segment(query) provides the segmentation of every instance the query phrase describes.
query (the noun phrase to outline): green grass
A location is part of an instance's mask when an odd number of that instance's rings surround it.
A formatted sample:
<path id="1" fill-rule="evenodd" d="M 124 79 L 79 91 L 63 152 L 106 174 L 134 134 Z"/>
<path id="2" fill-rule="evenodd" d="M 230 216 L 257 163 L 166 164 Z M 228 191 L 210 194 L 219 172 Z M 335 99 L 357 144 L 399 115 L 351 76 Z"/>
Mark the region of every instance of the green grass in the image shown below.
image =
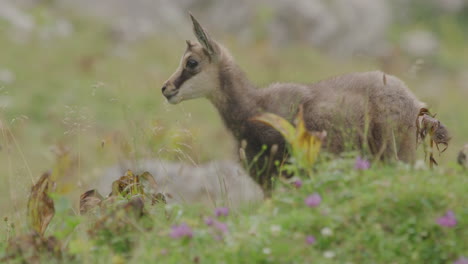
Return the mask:
<path id="1" fill-rule="evenodd" d="M 56 196 L 57 213 L 48 232 L 66 242 L 69 254 L 74 256 L 71 262 L 107 262 L 111 259 L 115 262 L 146 263 L 156 260 L 165 263 L 189 263 L 198 258 L 201 264 L 217 262 L 236 263 L 247 261 L 254 263 L 406 263 L 447 263 L 468 253 L 468 217 L 466 188 L 467 178 L 465 174 L 452 170 L 431 171 L 410 169 L 406 166 L 387 167 L 375 166 L 366 171 L 355 171 L 353 158 L 321 162 L 318 166 L 319 172 L 310 177 L 304 178 L 302 188 L 296 188 L 288 182 L 278 182 L 273 198 L 255 206 L 230 211 L 229 216 L 216 219 L 227 224 L 229 231 L 220 239 L 215 237 L 218 233 L 215 228 L 204 223 L 207 217 L 215 218 L 213 209 L 199 206 L 165 205 L 147 206 L 147 215 L 140 220 L 126 215 L 113 218 L 112 222 L 93 235 L 89 235 L 88 230 L 94 230 L 94 218 L 77 216 L 70 210 L 70 201 Z M 183 223 L 189 225 L 193 232 L 192 238 L 174 238 L 170 237 L 171 227 Z M 448 210 L 453 210 L 459 223 L 453 228 L 439 226 L 435 221 Z M 319 206 L 310 209 L 303 200 L 312 193 L 319 193 L 323 199 Z M 305 240 L 310 234 L 316 238 L 315 244 L 307 244 Z M 126 224 L 118 229 L 111 226 L 120 219 Z M 327 258 L 325 252 L 332 252 L 334 258 Z M 331 230 L 331 234 L 323 233 L 325 228 Z"/>
<path id="2" fill-rule="evenodd" d="M 0 111 L 0 181 L 0 216 L 9 218 L 0 230 L 0 257 L 4 254 L 8 238 L 28 232 L 25 216 L 27 196 L 32 183 L 46 170 L 58 169 L 65 159 L 71 164 L 58 183 L 60 192 L 54 195 L 56 214 L 46 234 L 56 236 L 73 257 L 69 262 L 84 263 L 144 263 L 158 261 L 164 263 L 220 263 L 413 263 L 449 263 L 461 256 L 468 256 L 468 216 L 467 173 L 460 170 L 455 163 L 456 154 L 462 144 L 468 140 L 468 112 L 465 105 L 468 92 L 464 83 L 460 83 L 460 74 L 467 66 L 466 47 L 444 41 L 439 61 L 426 67 L 415 77 L 409 74 L 413 61 L 407 58 L 395 58 L 400 66 L 388 72 L 404 79 L 419 98 L 429 103 L 454 136 L 447 152 L 438 158 L 441 166 L 433 171 L 410 169 L 403 165 L 388 167 L 374 166 L 369 170 L 361 172 L 353 170 L 353 158 L 322 161 L 313 175 L 300 175 L 305 183 L 301 189 L 295 189 L 288 183 L 278 182 L 273 197 L 258 205 L 233 211 L 220 221 L 227 223 L 230 231 L 220 240 L 213 239 L 213 228 L 205 225 L 204 218 L 213 215 L 213 208 L 191 205 L 147 207 L 147 215 L 143 220 L 128 219 L 125 230 L 90 236 L 87 231 L 94 225 L 94 219 L 81 216 L 76 211 L 79 197 L 95 180 L 94 170 L 112 164 L 123 158 L 153 157 L 199 163 L 215 159 L 233 158 L 236 152 L 229 134 L 223 126 L 214 108 L 204 99 L 189 101 L 177 106 L 168 105 L 161 96 L 160 87 L 175 69 L 185 46 L 185 41 L 160 37 L 122 46 L 111 39 L 105 28 L 98 23 L 77 19 L 74 23 L 76 31 L 72 37 L 44 40 L 34 34 L 25 44 L 13 41 L 7 31 L 1 31 L 0 68 L 7 68 L 16 74 L 14 83 L 1 85 L 0 96 L 11 99 L 11 105 Z M 275 50 L 264 42 L 248 47 L 228 40 L 226 44 L 253 82 L 261 86 L 276 81 L 312 82 L 345 72 L 371 70 L 384 67 L 377 58 L 357 58 L 344 61 L 330 58 L 317 51 L 299 44 L 282 50 Z M 194 231 L 192 239 L 174 239 L 169 236 L 171 225 L 187 223 Z M 448 210 L 455 211 L 458 222 L 455 228 L 442 228 L 434 221 Z M 322 196 L 323 202 L 317 208 L 309 208 L 304 203 L 305 197 L 316 192 Z M 68 148 L 67 155 L 61 155 L 51 152 L 52 147 Z M 317 241 L 313 246 L 305 243 L 306 235 L 314 235 Z M 321 235 L 322 228 L 332 229 L 332 236 Z M 326 251 L 333 252 L 334 258 L 324 257 Z"/>

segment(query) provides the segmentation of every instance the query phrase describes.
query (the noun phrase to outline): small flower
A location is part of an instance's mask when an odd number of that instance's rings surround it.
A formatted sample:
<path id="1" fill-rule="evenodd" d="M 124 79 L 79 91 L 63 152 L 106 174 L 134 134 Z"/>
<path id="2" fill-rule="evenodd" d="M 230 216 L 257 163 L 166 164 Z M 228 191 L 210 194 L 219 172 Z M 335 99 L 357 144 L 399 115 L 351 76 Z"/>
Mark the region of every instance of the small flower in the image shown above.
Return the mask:
<path id="1" fill-rule="evenodd" d="M 281 226 L 279 225 L 272 225 L 270 228 L 271 232 L 274 234 L 278 234 L 281 230 Z"/>
<path id="2" fill-rule="evenodd" d="M 302 181 L 301 180 L 297 180 L 293 182 L 294 186 L 297 188 L 301 188 L 302 186 Z"/>
<path id="3" fill-rule="evenodd" d="M 333 233 L 332 229 L 331 229 L 327 227 L 326 227 L 321 230 L 321 234 L 324 236 L 331 236 Z"/>
<path id="4" fill-rule="evenodd" d="M 368 160 L 364 159 L 359 156 L 356 158 L 355 165 L 355 169 L 358 170 L 366 170 L 370 168 L 370 162 Z"/>
<path id="5" fill-rule="evenodd" d="M 228 216 L 229 214 L 229 208 L 225 207 L 220 207 L 215 209 L 215 214 L 217 217 L 224 216 Z"/>
<path id="6" fill-rule="evenodd" d="M 426 161 L 419 159 L 421 160 L 417 160 L 414 164 L 414 169 L 419 170 L 425 170 L 427 168 L 425 162 Z"/>
<path id="7" fill-rule="evenodd" d="M 227 224 L 216 220 L 212 220 L 212 223 L 209 225 L 212 225 L 214 229 L 214 233 L 213 235 L 216 240 L 221 240 L 223 239 L 223 235 L 229 232 Z"/>
<path id="8" fill-rule="evenodd" d="M 206 219 L 204 220 L 206 225 L 211 226 L 215 223 L 214 222 L 213 218 L 209 217 L 206 217 L 208 218 L 204 218 Z"/>
<path id="9" fill-rule="evenodd" d="M 271 254 L 271 249 L 269 248 L 263 248 L 263 250 L 262 250 L 265 255 L 267 255 Z"/>
<path id="10" fill-rule="evenodd" d="M 324 255 L 325 258 L 331 258 L 335 257 L 335 253 L 332 251 L 325 251 L 323 255 Z"/>
<path id="11" fill-rule="evenodd" d="M 173 238 L 183 238 L 185 237 L 190 238 L 193 236 L 193 232 L 192 230 L 187 224 L 183 223 L 178 226 L 173 226 L 171 230 L 170 236 Z"/>
<path id="12" fill-rule="evenodd" d="M 447 227 L 454 227 L 457 223 L 454 212 L 449 210 L 450 211 L 447 211 L 445 215 L 441 217 L 439 217 L 436 221 L 440 226 Z"/>
<path id="13" fill-rule="evenodd" d="M 310 245 L 315 243 L 316 241 L 316 240 L 314 236 L 313 236 L 310 235 L 306 237 L 306 243 Z"/>
<path id="14" fill-rule="evenodd" d="M 462 257 L 460 257 L 460 258 L 456 260 L 453 264 L 468 264 L 468 258 Z"/>
<path id="15" fill-rule="evenodd" d="M 305 199 L 305 204 L 310 207 L 314 207 L 318 206 L 321 202 L 322 199 L 320 195 L 316 193 L 313 194 L 309 196 Z"/>
<path id="16" fill-rule="evenodd" d="M 228 232 L 228 228 L 227 224 L 222 222 L 216 221 L 214 221 L 214 225 L 213 223 L 214 228 L 222 233 L 226 233 Z"/>
<path id="17" fill-rule="evenodd" d="M 292 234 L 292 238 L 295 239 L 299 239 L 303 237 L 303 234 L 299 232 L 295 232 Z"/>

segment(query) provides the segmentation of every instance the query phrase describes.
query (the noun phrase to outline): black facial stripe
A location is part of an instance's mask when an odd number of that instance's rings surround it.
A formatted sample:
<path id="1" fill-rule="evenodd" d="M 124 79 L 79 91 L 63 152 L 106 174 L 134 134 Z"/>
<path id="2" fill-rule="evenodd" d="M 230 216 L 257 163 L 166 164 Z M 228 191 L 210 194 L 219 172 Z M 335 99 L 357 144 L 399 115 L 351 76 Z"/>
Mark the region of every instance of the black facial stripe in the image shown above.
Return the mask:
<path id="1" fill-rule="evenodd" d="M 212 61 L 212 57 L 206 49 L 201 50 L 203 51 L 203 52 L 208 58 L 210 62 Z"/>
<path id="2" fill-rule="evenodd" d="M 182 84 L 186 81 L 192 77 L 197 74 L 197 72 L 193 72 L 186 70 L 188 69 L 183 69 L 182 73 L 175 79 L 174 83 L 173 83 L 176 89 L 179 89 Z"/>

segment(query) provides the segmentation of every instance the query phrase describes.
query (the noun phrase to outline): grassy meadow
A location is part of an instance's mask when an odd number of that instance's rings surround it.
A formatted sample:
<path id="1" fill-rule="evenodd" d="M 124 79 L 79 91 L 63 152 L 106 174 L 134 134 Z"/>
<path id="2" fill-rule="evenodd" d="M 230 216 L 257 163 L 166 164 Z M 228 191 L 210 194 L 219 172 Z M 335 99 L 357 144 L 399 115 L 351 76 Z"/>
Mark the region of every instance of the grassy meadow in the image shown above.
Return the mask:
<path id="1" fill-rule="evenodd" d="M 0 215 L 4 220 L 0 229 L 0 259 L 8 255 L 8 242 L 30 231 L 26 216 L 27 201 L 31 187 L 44 171 L 51 171 L 57 182 L 56 192 L 51 195 L 55 204 L 55 215 L 46 231 L 46 236 L 55 236 L 60 242 L 61 258 L 48 251 L 37 253 L 44 263 L 161 263 L 451 263 L 468 255 L 468 173 L 456 165 L 456 156 L 462 145 L 468 141 L 468 51 L 467 38 L 451 19 L 443 18 L 438 22 L 441 32 L 440 53 L 424 60 L 398 55 L 383 59 L 359 55 L 346 59 L 340 59 L 300 44 L 281 49 L 272 47 L 260 37 L 256 44 L 246 45 L 226 36 L 217 38 L 228 47 L 251 80 L 260 87 L 276 81 L 312 82 L 343 73 L 380 69 L 402 78 L 421 100 L 428 103 L 430 108 L 449 129 L 453 137 L 447 152 L 435 156 L 440 165 L 431 171 L 425 165 L 414 168 L 404 164 L 388 165 L 372 163 L 370 169 L 355 170 L 356 153 L 347 153 L 340 157 L 330 157 L 324 154 L 310 174 L 298 175 L 301 187 L 279 179 L 272 197 L 257 205 L 228 211 L 227 215 L 215 216 L 215 208 L 223 205 L 208 207 L 194 205 L 148 206 L 143 217 L 135 217 L 131 214 L 118 213 L 96 228 L 96 216 L 79 216 L 79 195 L 92 187 L 101 169 L 124 159 L 154 158 L 199 164 L 216 159 L 235 159 L 237 151 L 231 137 L 224 127 L 214 107 L 205 98 L 174 105 L 167 104 L 161 93 L 161 86 L 177 67 L 185 45 L 185 40 L 176 36 L 158 36 L 133 43 L 123 43 L 116 40 L 105 26 L 89 19 L 74 18 L 74 33 L 68 37 L 48 37 L 35 32 L 25 36 L 14 35 L 0 20 L 0 69 L 6 69 L 15 75 L 12 81 L 0 83 Z M 449 211 L 454 211 L 457 223 L 453 226 L 440 225 L 437 220 Z M 304 201 L 312 194 L 319 194 L 322 201 L 312 205 Z M 402 29 L 394 28 L 391 37 L 397 39 Z M 175 226 L 182 226 L 183 232 L 177 236 Z M 12 263 L 22 263 L 20 259 L 8 259 Z M 420 148 L 419 159 L 424 160 L 424 154 Z"/>

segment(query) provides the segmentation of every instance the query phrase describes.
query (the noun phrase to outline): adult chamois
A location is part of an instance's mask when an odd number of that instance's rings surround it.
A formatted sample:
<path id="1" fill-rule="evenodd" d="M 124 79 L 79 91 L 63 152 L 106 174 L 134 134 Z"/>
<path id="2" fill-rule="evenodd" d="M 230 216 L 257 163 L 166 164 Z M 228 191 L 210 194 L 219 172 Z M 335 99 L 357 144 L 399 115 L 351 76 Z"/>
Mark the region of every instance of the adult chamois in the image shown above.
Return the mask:
<path id="1" fill-rule="evenodd" d="M 396 159 L 410 163 L 414 161 L 416 148 L 416 122 L 420 109 L 424 106 L 398 78 L 383 73 L 379 71 L 346 74 L 312 84 L 284 83 L 275 83 L 263 89 L 256 89 L 225 48 L 213 39 L 192 15 L 193 30 L 198 42 L 186 41 L 187 46 L 177 70 L 163 85 L 162 93 L 172 105 L 185 100 L 202 97 L 207 98 L 218 110 L 225 124 L 239 143 L 246 141 L 245 152 L 248 163 L 256 161 L 250 173 L 260 185 L 267 189 L 270 185 L 272 160 L 284 160 L 287 152 L 284 139 L 278 131 L 266 125 L 250 119 L 265 111 L 279 115 L 290 121 L 294 119 L 300 105 L 303 106 L 305 123 L 309 131 L 327 131 L 327 138 L 322 146 L 331 153 L 338 153 L 350 149 L 368 150 L 376 159 L 389 160 Z M 265 145 L 267 149 L 261 149 Z"/>

